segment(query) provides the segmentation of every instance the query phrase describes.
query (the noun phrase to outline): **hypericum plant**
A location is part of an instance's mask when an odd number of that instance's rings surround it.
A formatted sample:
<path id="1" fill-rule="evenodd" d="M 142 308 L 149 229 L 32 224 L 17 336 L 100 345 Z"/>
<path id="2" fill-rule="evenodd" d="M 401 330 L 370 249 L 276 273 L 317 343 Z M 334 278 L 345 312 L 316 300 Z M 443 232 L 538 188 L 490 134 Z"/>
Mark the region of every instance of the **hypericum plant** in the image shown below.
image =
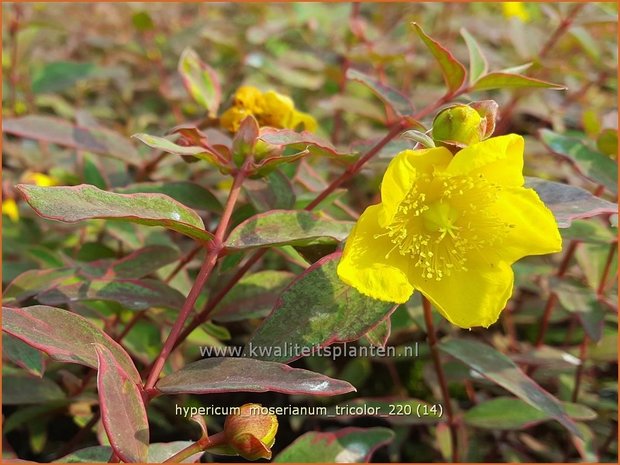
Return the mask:
<path id="1" fill-rule="evenodd" d="M 354 384 L 311 370 L 289 367 L 289 363 L 320 348 L 367 338 L 373 345 L 384 346 L 390 331 L 390 317 L 399 304 L 409 303 L 414 289 L 423 293 L 423 321 L 447 418 L 453 458 L 459 460 L 461 418 L 449 394 L 440 349 L 515 395 L 522 406 L 561 423 L 575 439 L 583 435 L 563 405 L 502 354 L 489 345 L 457 337 L 438 343 L 430 301 L 452 324 L 465 328 L 493 325 L 514 291 L 513 263 L 524 256 L 560 252 L 562 241 L 558 228 L 567 228 L 572 220 L 616 211 L 616 205 L 567 184 L 523 177 L 524 138 L 514 134 L 493 136 L 498 108 L 494 101 L 484 100 L 445 106 L 491 89 L 539 87 L 558 90 L 563 87 L 507 70 L 490 72 L 475 38 L 463 30 L 471 61 L 470 72 L 444 47 L 415 24 L 411 26 L 441 68 L 447 89 L 443 96 L 416 112 L 408 96 L 361 71 L 348 67 L 346 78 L 362 83 L 384 102 L 388 120 L 384 136 L 359 153 L 338 147 L 325 139 L 314 117 L 298 110 L 292 99 L 272 90 L 245 85 L 235 90 L 229 107 L 221 113 L 222 87 L 215 71 L 190 50 L 184 51 L 178 67 L 187 91 L 208 113 L 202 124 L 179 124 L 165 137 L 138 133 L 134 137 L 161 154 L 135 171 L 135 181 L 148 179 L 168 153 L 217 170 L 224 183 L 230 186 L 223 206 L 211 200 L 217 220 L 206 221 L 188 204 L 197 203 L 204 192 L 195 187 L 183 194 L 181 184 L 137 183 L 109 192 L 93 185 L 55 186 L 40 176 L 16 188 L 40 217 L 68 223 L 102 218 L 122 236 L 121 222 L 163 227 L 195 241 L 182 254 L 154 242 L 125 256 L 84 262 L 72 259 L 41 271 L 31 270 L 17 276 L 4 293 L 3 330 L 9 337 L 5 349 L 13 361 L 17 351 L 42 351 L 55 361 L 82 365 L 91 369 L 68 396 L 82 396 L 96 372 L 99 412 L 89 424 L 91 429 L 100 415 L 112 452 L 110 462 L 148 462 L 151 455 L 147 407 L 156 398 L 173 395 L 268 391 L 305 396 L 335 396 L 356 391 Z M 249 460 L 271 457 L 279 420 L 256 404 L 246 404 L 226 419 L 222 431 L 210 435 L 204 417 L 195 417 L 203 434 L 197 441 L 165 448 L 166 462 L 194 459 L 203 453 L 238 455 Z M 244 357 L 211 357 L 181 365 L 170 356 L 201 327 L 218 332 L 212 322 L 265 318 L 246 343 Z M 379 204 L 369 206 L 355 221 L 336 220 L 325 207 L 335 201 L 335 194 L 382 151 L 392 158 L 381 183 Z M 334 461 L 340 444 L 364 444 L 359 460 L 368 459 L 373 449 L 394 439 L 391 431 L 350 429 L 304 435 L 278 458 L 282 461 L 300 461 L 317 440 L 328 445 L 315 456 Z M 277 248 L 302 269 L 295 274 L 268 270 L 248 284 L 271 286 L 276 295 L 267 311 L 259 309 L 261 296 L 249 293 L 243 305 L 231 308 L 223 305 L 266 251 Z M 296 203 L 284 171 L 303 159 L 332 159 L 339 172 L 330 183 L 322 182 L 314 198 Z M 166 337 L 157 354 L 147 361 L 133 356 L 122 340 L 152 313 Z M 198 258 L 202 262 L 185 295 L 170 284 L 185 266 Z M 6 120 L 5 132 L 21 135 L 31 119 Z M 237 206 L 244 196 L 251 198 L 255 210 L 248 216 Z M 424 401 L 417 401 L 434 421 L 442 422 L 441 415 Z M 17 222 L 16 205 L 7 199 L 2 210 Z M 178 264 L 164 279 L 154 271 L 174 262 Z M 88 317 L 97 311 L 107 315 L 104 325 L 97 325 Z M 103 305 L 76 310 L 75 303 L 103 301 Z M 100 224 L 89 224 L 82 234 L 101 234 Z M 174 322 L 168 331 L 160 315 L 173 315 Z M 411 145 L 409 150 L 393 149 L 394 141 Z M 543 341 L 553 301 L 539 336 Z M 94 140 L 105 140 L 95 130 L 87 133 Z M 424 127 L 425 118 L 435 115 L 432 127 Z"/>

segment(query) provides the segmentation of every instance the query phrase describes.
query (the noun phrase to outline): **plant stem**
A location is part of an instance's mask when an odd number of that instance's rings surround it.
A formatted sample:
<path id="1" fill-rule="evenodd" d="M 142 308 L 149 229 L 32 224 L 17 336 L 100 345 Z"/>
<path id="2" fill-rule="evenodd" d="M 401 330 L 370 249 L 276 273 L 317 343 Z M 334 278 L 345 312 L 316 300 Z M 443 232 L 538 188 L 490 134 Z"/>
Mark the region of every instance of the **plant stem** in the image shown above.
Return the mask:
<path id="1" fill-rule="evenodd" d="M 604 291 L 606 286 L 606 282 L 609 276 L 610 271 L 612 262 L 617 250 L 617 241 L 611 244 L 604 268 L 597 291 L 597 296 L 601 297 L 604 295 Z"/>
<path id="2" fill-rule="evenodd" d="M 199 440 L 178 452 L 163 462 L 164 463 L 181 463 L 186 459 L 193 455 L 204 451 L 207 449 L 226 443 L 223 431 L 217 434 L 199 439 Z"/>
<path id="3" fill-rule="evenodd" d="M 451 401 L 440 357 L 439 350 L 437 347 L 437 339 L 432 318 L 431 303 L 426 297 L 422 296 L 422 301 L 427 334 L 432 357 L 440 387 L 446 412 L 448 417 L 451 436 L 452 456 L 453 462 L 459 462 L 459 458 L 457 436 L 457 427 L 451 404 Z"/>
<path id="4" fill-rule="evenodd" d="M 159 355 L 153 364 L 144 387 L 145 392 L 152 391 L 164 366 L 165 362 L 175 346 L 184 325 L 194 308 L 194 305 L 217 262 L 219 256 L 223 249 L 224 237 L 228 228 L 235 204 L 240 194 L 242 183 L 247 176 L 247 169 L 250 158 L 236 174 L 223 214 L 219 223 L 213 240 L 209 245 L 208 251 L 195 281 Z"/>
<path id="5" fill-rule="evenodd" d="M 535 344 L 537 348 L 542 347 L 546 333 L 552 312 L 557 302 L 558 298 L 557 293 L 553 291 L 550 291 L 545 307 L 540 329 Z M 556 277 L 560 279 L 564 276 L 574 255 L 579 242 L 575 240 L 571 240 L 567 250 L 560 264 L 556 273 Z"/>
<path id="6" fill-rule="evenodd" d="M 584 368 L 585 363 L 587 350 L 587 345 L 590 339 L 585 335 L 580 347 L 580 356 L 579 354 L 580 363 L 576 370 L 574 387 L 571 401 L 575 404 L 578 400 L 579 392 L 582 378 L 585 367 Z"/>

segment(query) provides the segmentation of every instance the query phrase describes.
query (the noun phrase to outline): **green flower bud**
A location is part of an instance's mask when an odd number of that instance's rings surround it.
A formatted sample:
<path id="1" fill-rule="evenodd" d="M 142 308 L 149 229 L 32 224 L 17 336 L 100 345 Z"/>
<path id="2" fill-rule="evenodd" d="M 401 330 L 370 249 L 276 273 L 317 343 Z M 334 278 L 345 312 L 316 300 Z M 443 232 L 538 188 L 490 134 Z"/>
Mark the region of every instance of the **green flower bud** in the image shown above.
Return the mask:
<path id="1" fill-rule="evenodd" d="M 263 412 L 263 407 L 259 404 L 246 404 L 241 406 L 238 413 L 228 416 L 224 425 L 224 434 L 228 445 L 232 448 L 241 456 L 248 460 L 256 460 L 262 458 L 270 459 L 272 454 L 270 449 L 273 445 L 278 427 L 278 421 L 276 416 L 268 413 Z"/>
<path id="2" fill-rule="evenodd" d="M 477 143 L 482 140 L 484 130 L 483 125 L 483 119 L 479 113 L 474 109 L 467 105 L 456 105 L 445 109 L 438 114 L 433 123 L 432 131 L 433 139 L 437 142 L 460 146 L 465 146 Z"/>

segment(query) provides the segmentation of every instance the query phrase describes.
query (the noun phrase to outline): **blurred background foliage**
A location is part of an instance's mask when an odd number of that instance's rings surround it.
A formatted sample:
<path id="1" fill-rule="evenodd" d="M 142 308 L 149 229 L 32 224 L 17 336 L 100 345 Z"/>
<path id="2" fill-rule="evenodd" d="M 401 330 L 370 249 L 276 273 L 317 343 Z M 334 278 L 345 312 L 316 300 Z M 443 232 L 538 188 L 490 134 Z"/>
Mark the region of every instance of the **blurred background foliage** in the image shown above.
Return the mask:
<path id="1" fill-rule="evenodd" d="M 617 6 L 612 3 L 573 4 L 425 3 L 352 4 L 296 3 L 203 4 L 111 3 L 79 4 L 3 4 L 3 116 L 48 115 L 95 132 L 106 127 L 112 149 L 106 156 L 53 143 L 53 127 L 38 128 L 40 138 L 3 136 L 3 199 L 15 198 L 14 184 L 32 180 L 32 173 L 45 173 L 57 184 L 90 183 L 104 189 L 118 189 L 143 181 L 194 181 L 209 191 L 186 193 L 184 203 L 199 210 L 207 225 L 213 226 L 231 181 L 204 163 L 186 163 L 174 155 L 160 158 L 146 147 L 128 139 L 134 133 L 163 135 L 179 124 L 208 125 L 204 109 L 188 97 L 176 68 L 181 51 L 190 46 L 219 74 L 226 109 L 236 88 L 244 83 L 290 95 L 299 109 L 312 114 L 319 123 L 318 134 L 345 150 L 362 149 L 387 132 L 384 105 L 362 84 L 344 79 L 345 69 L 356 68 L 403 91 L 420 110 L 446 92 L 438 65 L 408 25 L 414 20 L 465 64 L 469 53 L 459 31 L 463 26 L 476 38 L 494 70 L 530 64 L 523 74 L 566 85 L 567 92 L 511 89 L 483 92 L 460 100 L 494 98 L 500 105 L 500 119 L 496 134 L 515 132 L 526 136 L 526 173 L 595 190 L 598 183 L 582 176 L 550 153 L 537 134 L 543 128 L 575 138 L 586 147 L 615 158 L 617 150 Z M 613 247 L 616 218 L 575 222 L 577 226 L 564 231 L 567 244 L 572 237 L 583 241 L 567 271 L 573 287 L 560 296 L 543 349 L 533 350 L 551 273 L 561 257 L 527 259 L 516 266 L 518 290 L 503 320 L 487 331 L 475 330 L 471 333 L 525 366 L 543 367 L 531 373 L 535 380 L 563 401 L 573 401 L 576 360 L 586 352 L 577 415 L 586 441 L 571 440 L 558 424 L 525 415 L 523 406 L 497 403 L 472 413 L 472 407 L 507 394 L 452 360 L 445 365 L 451 394 L 465 413 L 461 444 L 466 461 L 617 461 L 617 263 Z M 184 257 L 193 244 L 161 230 L 119 223 L 89 222 L 87 227 L 41 221 L 19 200 L 19 219 L 5 211 L 3 230 L 3 285 L 24 272 L 121 256 L 146 245 L 165 245 Z M 273 405 L 331 405 L 359 398 L 441 399 L 426 345 L 421 307 L 415 299 L 393 314 L 389 345 L 420 343 L 420 358 L 391 360 L 306 358 L 293 364 L 350 381 L 359 390 L 355 396 L 323 400 L 269 393 L 249 396 L 243 393 L 176 399 L 182 405 L 239 405 L 247 401 Z M 77 448 L 106 442 L 100 423 L 80 434 L 97 407 L 92 384 L 68 404 L 64 400 L 15 401 L 4 407 L 7 456 L 48 461 Z M 393 419 L 355 418 L 281 417 L 274 456 L 304 432 L 336 430 L 344 426 L 391 427 L 396 436 L 373 456 L 376 461 L 445 461 L 451 457 L 445 424 L 410 417 Z M 390 144 L 354 180 L 329 199 L 325 208 L 333 218 L 351 220 L 378 198 L 378 185 L 389 158 L 411 143 L 399 139 Z M 275 174 L 270 183 L 289 183 L 295 195 L 283 208 L 302 208 L 343 168 L 326 160 L 313 159 L 282 168 L 283 179 Z M 204 324 L 169 361 L 167 372 L 198 358 L 197 345 L 242 345 L 261 320 L 251 319 Z M 292 247 L 269 251 L 259 269 L 280 272 L 246 282 L 240 297 L 262 293 L 272 300 L 292 276 L 308 265 Z M 163 334 L 176 313 L 155 308 L 127 335 L 124 344 L 144 366 L 158 354 Z M 149 406 L 153 442 L 196 439 L 197 429 L 189 420 L 176 416 L 171 398 L 159 398 Z M 598 291 L 601 274 L 609 256 L 613 259 L 597 322 L 603 324 L 598 340 L 584 347 L 584 325 L 575 316 L 575 290 Z M 87 302 L 71 303 L 71 308 L 108 329 L 127 322 L 133 313 L 120 303 Z M 79 388 L 84 368 L 49 363 L 46 376 L 70 393 Z M 265 201 L 249 183 L 244 205 L 235 213 L 235 224 L 264 208 Z M 186 295 L 199 264 L 200 253 L 169 284 Z M 242 256 L 234 253 L 223 260 L 217 280 L 233 273 Z M 26 370 L 5 363 L 5 376 L 24 376 L 44 370 L 36 362 Z M 461 331 L 438 318 L 436 322 L 442 334 L 455 335 Z M 175 270 L 172 262 L 155 273 L 161 279 Z M 222 418 L 212 417 L 206 421 L 216 430 L 221 428 Z"/>

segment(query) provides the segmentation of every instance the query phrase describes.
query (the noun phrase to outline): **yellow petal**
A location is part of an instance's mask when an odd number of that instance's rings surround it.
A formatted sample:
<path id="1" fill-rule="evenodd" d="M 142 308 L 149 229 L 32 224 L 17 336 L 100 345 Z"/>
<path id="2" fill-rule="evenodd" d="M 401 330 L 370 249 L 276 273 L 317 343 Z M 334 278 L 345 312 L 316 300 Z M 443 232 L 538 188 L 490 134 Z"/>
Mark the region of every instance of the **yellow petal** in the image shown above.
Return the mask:
<path id="1" fill-rule="evenodd" d="M 23 182 L 36 184 L 38 186 L 45 187 L 54 186 L 58 184 L 55 179 L 45 174 L 37 172 L 27 172 L 23 177 Z"/>
<path id="2" fill-rule="evenodd" d="M 456 271 L 438 281 L 433 279 L 424 279 L 419 272 L 409 274 L 409 279 L 418 290 L 431 301 L 441 314 L 452 323 L 463 328 L 469 328 L 479 326 L 487 327 L 496 322 L 501 312 L 512 294 L 514 278 L 512 270 L 508 264 L 502 261 L 481 260 L 476 263 L 472 263 L 469 269 Z"/>
<path id="3" fill-rule="evenodd" d="M 316 131 L 318 125 L 314 117 L 309 114 L 294 110 L 291 116 L 291 119 L 288 125 L 290 129 L 297 129 L 301 124 L 301 130 L 312 132 Z"/>
<path id="4" fill-rule="evenodd" d="M 220 117 L 220 125 L 225 129 L 231 132 L 237 132 L 239 128 L 242 121 L 248 116 L 252 114 L 250 111 L 243 108 L 235 107 L 231 107 L 223 113 Z"/>
<path id="5" fill-rule="evenodd" d="M 514 17 L 523 22 L 527 22 L 529 19 L 529 14 L 525 8 L 522 2 L 502 2 L 503 9 L 503 13 L 505 17 L 509 19 Z"/>
<path id="6" fill-rule="evenodd" d="M 395 251 L 387 255 L 394 245 L 386 235 L 378 237 L 374 236 L 387 232 L 378 226 L 378 214 L 381 209 L 381 205 L 374 205 L 367 208 L 358 221 L 347 240 L 337 271 L 340 278 L 360 292 L 373 298 L 389 302 L 404 303 L 409 299 L 414 289 L 407 279 L 405 271 L 409 265 L 408 260 Z"/>
<path id="7" fill-rule="evenodd" d="M 19 213 L 19 209 L 14 199 L 7 199 L 2 202 L 2 213 L 6 215 L 14 222 L 18 222 L 20 217 Z"/>
<path id="8" fill-rule="evenodd" d="M 379 217 L 379 224 L 384 227 L 391 223 L 399 205 L 413 186 L 417 176 L 423 173 L 432 175 L 437 170 L 443 170 L 452 161 L 452 155 L 450 151 L 443 147 L 418 150 L 406 150 L 399 153 L 389 164 L 381 184 L 381 194 L 383 209 Z"/>
<path id="9" fill-rule="evenodd" d="M 479 143 L 471 145 L 461 150 L 455 155 L 446 172 L 453 175 L 468 175 L 481 173 L 490 181 L 499 185 L 521 187 L 525 181 L 522 174 L 523 166 L 524 139 L 520 136 L 515 134 L 509 134 L 503 136 L 493 137 Z"/>
<path id="10" fill-rule="evenodd" d="M 552 213 L 544 204 L 533 189 L 519 188 L 504 188 L 500 193 L 500 197 L 494 206 L 495 214 L 504 222 L 512 225 L 505 239 L 497 251 L 503 259 L 511 263 L 525 256 L 546 254 L 560 252 L 562 248 L 562 239 L 555 219 Z"/>
<path id="11" fill-rule="evenodd" d="M 235 93 L 233 100 L 235 106 L 243 108 L 251 112 L 256 112 L 258 108 L 262 105 L 262 92 L 258 88 L 251 86 L 240 86 Z"/>

